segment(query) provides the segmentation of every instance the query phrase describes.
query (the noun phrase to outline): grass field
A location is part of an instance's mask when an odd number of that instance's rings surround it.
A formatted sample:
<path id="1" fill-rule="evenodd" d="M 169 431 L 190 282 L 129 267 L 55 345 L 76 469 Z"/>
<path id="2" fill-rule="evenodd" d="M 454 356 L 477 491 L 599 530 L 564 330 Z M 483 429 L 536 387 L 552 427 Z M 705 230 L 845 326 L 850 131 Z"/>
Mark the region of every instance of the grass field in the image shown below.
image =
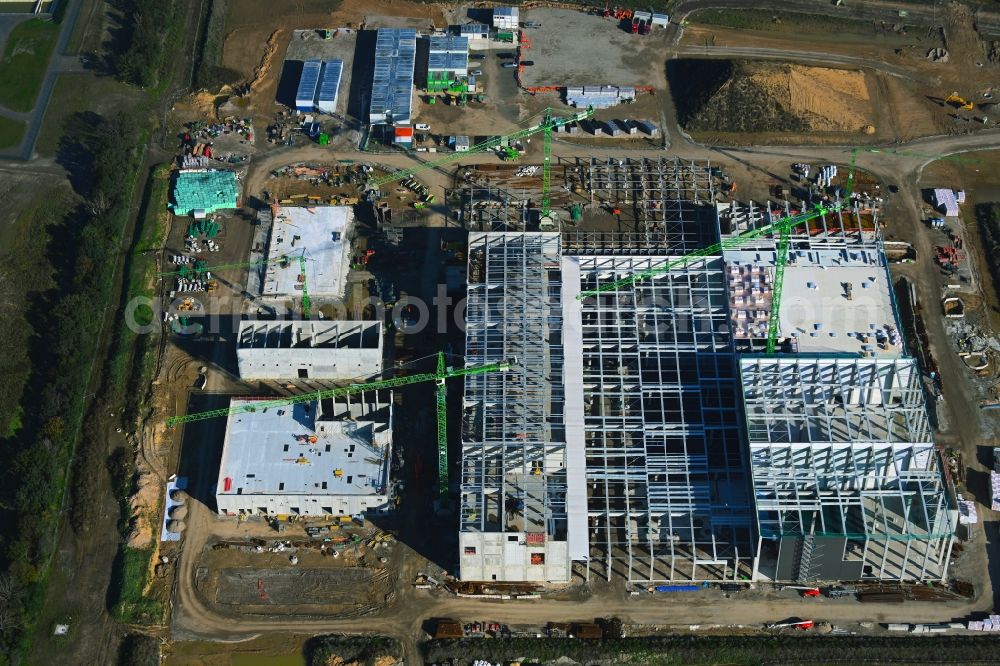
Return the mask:
<path id="1" fill-rule="evenodd" d="M 66 130 L 73 131 L 65 125 L 73 114 L 80 111 L 90 111 L 106 116 L 112 116 L 116 110 L 123 108 L 132 108 L 141 97 L 143 93 L 108 76 L 99 76 L 89 73 L 69 73 L 60 75 L 57 79 L 36 145 L 36 152 L 43 157 L 53 157 L 56 153 L 60 139 Z M 87 95 L 80 94 L 81 90 L 87 90 Z"/>
<path id="2" fill-rule="evenodd" d="M 839 33 L 872 34 L 875 30 L 870 22 L 853 19 L 811 15 L 792 12 L 770 12 L 753 9 L 711 9 L 699 11 L 692 14 L 689 20 L 692 25 L 711 26 L 781 33 L 807 33 L 826 34 Z"/>
<path id="3" fill-rule="evenodd" d="M 114 590 L 117 600 L 112 610 L 113 614 L 119 621 L 128 623 L 141 622 L 159 622 L 163 612 L 162 604 L 158 601 L 144 596 L 144 591 L 152 550 L 146 549 L 141 550 L 123 547 L 115 564 L 112 586 L 119 586 Z"/>
<path id="4" fill-rule="evenodd" d="M 15 27 L 9 35 L 0 66 L 0 103 L 10 109 L 17 111 L 30 111 L 33 107 L 60 29 L 58 24 L 37 19 L 31 19 Z"/>
<path id="5" fill-rule="evenodd" d="M 0 116 L 0 149 L 10 148 L 18 145 L 25 131 L 25 126 L 23 123 Z"/>

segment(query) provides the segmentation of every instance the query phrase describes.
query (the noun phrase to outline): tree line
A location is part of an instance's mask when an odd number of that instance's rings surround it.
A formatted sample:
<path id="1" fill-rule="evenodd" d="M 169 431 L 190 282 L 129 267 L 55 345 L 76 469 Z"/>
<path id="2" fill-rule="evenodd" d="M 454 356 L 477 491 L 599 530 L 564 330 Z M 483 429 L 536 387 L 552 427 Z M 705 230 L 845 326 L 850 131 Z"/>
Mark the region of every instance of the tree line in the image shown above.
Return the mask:
<path id="1" fill-rule="evenodd" d="M 157 86 L 163 67 L 166 49 L 165 38 L 168 33 L 168 28 L 174 19 L 177 3 L 163 0 L 121 0 L 119 7 L 122 13 L 127 19 L 119 39 L 120 45 L 113 60 L 119 79 L 145 88 Z"/>
<path id="2" fill-rule="evenodd" d="M 0 560 L 10 592 L 0 596 L 0 648 L 14 664 L 27 649 L 31 626 L 44 604 L 48 567 L 55 547 L 68 469 L 83 422 L 92 368 L 99 351 L 102 324 L 112 295 L 119 242 L 128 222 L 131 197 L 142 154 L 137 145 L 138 129 L 128 116 L 122 115 L 111 119 L 90 118 L 89 130 L 68 133 L 62 148 L 85 163 L 76 167 L 88 175 L 81 203 L 48 231 L 48 258 L 54 269 L 54 287 L 36 301 L 30 315 L 35 325 L 31 349 L 31 371 L 21 401 L 19 428 L 0 441 Z"/>

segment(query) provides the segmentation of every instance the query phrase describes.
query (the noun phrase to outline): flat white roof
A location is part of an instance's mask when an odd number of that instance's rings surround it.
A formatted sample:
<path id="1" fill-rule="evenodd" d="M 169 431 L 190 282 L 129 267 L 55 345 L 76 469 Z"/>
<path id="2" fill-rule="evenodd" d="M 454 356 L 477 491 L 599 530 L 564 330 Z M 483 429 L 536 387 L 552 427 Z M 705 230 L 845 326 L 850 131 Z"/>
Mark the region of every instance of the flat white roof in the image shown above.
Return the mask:
<path id="1" fill-rule="evenodd" d="M 352 208 L 346 206 L 286 207 L 282 206 L 273 222 L 268 248 L 268 258 L 287 256 L 289 261 L 268 263 L 262 290 L 263 296 L 302 296 L 302 287 L 299 257 L 304 256 L 306 261 L 306 287 L 310 296 L 343 296 L 350 265 L 350 252 L 349 239 L 354 224 Z"/>
<path id="2" fill-rule="evenodd" d="M 871 250 L 792 251 L 785 271 L 779 316 L 779 337 L 796 337 L 798 352 L 803 353 L 832 353 L 867 354 L 882 358 L 898 357 L 902 352 L 902 343 L 890 340 L 899 333 L 891 292 L 890 276 L 880 254 Z M 727 264 L 759 266 L 773 278 L 775 259 L 774 251 L 735 251 L 726 253 Z M 763 280 L 764 295 L 762 308 L 770 309 L 769 281 Z M 765 327 L 763 334 L 755 337 L 766 337 L 765 318 L 758 324 Z M 879 339 L 888 341 L 887 348 L 879 347 Z M 852 298 L 846 297 L 849 284 Z"/>
<path id="3" fill-rule="evenodd" d="M 228 423 L 216 494 L 256 494 L 367 495 L 385 493 L 391 439 L 389 404 L 384 405 L 384 420 L 358 420 L 359 399 L 375 397 L 373 393 L 353 398 L 352 416 L 356 419 L 316 420 L 317 405 L 315 401 L 230 415 Z M 230 406 L 250 404 L 253 400 L 233 399 Z M 346 405 L 338 402 L 338 409 Z"/>

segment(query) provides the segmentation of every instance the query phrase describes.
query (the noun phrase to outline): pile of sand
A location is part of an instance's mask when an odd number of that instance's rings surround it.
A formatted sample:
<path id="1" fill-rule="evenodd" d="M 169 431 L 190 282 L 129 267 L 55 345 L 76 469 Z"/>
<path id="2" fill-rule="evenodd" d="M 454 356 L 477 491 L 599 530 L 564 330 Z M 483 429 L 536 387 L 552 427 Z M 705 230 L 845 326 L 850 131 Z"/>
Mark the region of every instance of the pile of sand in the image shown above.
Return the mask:
<path id="1" fill-rule="evenodd" d="M 873 111 L 864 73 L 856 70 L 845 70 L 797 65 L 765 66 L 750 73 L 751 81 L 767 91 L 776 103 L 807 122 L 810 129 L 820 131 L 860 131 L 871 122 Z"/>

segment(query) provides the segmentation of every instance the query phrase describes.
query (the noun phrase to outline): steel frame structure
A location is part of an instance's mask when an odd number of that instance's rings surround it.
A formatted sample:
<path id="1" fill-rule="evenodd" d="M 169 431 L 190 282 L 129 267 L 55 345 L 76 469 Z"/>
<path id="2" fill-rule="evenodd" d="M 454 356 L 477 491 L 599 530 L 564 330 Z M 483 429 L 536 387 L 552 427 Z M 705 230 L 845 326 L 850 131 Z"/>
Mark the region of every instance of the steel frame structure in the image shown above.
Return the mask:
<path id="1" fill-rule="evenodd" d="M 752 516 L 739 419 L 734 350 L 728 328 L 728 300 L 721 257 L 704 258 L 677 271 L 663 272 L 642 283 L 628 285 L 580 303 L 570 291 L 594 287 L 598 275 L 640 272 L 665 266 L 672 257 L 627 257 L 582 256 L 565 260 L 579 266 L 580 280 L 568 285 L 566 297 L 578 304 L 582 327 L 582 374 L 590 555 L 586 565 L 587 576 L 617 574 L 634 583 L 678 581 L 732 580 L 752 574 Z"/>
<path id="2" fill-rule="evenodd" d="M 478 364 L 483 359 L 516 358 L 516 364 L 499 380 L 477 377 L 466 380 L 463 416 L 460 522 L 463 577 L 506 580 L 569 580 L 570 561 L 566 551 L 567 528 L 566 445 L 562 411 L 565 400 L 562 377 L 563 362 L 559 237 L 557 233 L 472 233 L 469 244 L 466 355 L 468 363 Z M 533 544 L 542 564 L 532 565 L 524 550 Z M 495 550 L 491 539 L 498 539 Z"/>
<path id="3" fill-rule="evenodd" d="M 678 254 L 710 244 L 704 240 L 707 234 L 715 234 L 714 190 L 710 173 L 710 164 L 706 162 L 683 161 L 676 157 L 670 158 L 590 159 L 588 169 L 589 180 L 587 184 L 592 206 L 603 205 L 614 208 L 631 210 L 636 222 L 635 231 L 646 235 L 649 242 L 660 242 L 667 237 L 672 244 L 681 244 L 672 251 Z M 698 220 L 709 222 L 708 229 L 692 223 Z"/>
<path id="4" fill-rule="evenodd" d="M 803 581 L 832 578 L 816 565 L 815 545 L 820 538 L 837 538 L 843 562 L 854 562 L 862 580 L 920 581 L 945 579 L 955 529 L 925 408 L 919 368 L 911 358 L 883 359 L 784 357 L 742 357 L 740 368 L 759 532 L 757 574 L 764 578 L 782 577 L 772 554 L 778 546 L 792 548 L 794 578 Z"/>

